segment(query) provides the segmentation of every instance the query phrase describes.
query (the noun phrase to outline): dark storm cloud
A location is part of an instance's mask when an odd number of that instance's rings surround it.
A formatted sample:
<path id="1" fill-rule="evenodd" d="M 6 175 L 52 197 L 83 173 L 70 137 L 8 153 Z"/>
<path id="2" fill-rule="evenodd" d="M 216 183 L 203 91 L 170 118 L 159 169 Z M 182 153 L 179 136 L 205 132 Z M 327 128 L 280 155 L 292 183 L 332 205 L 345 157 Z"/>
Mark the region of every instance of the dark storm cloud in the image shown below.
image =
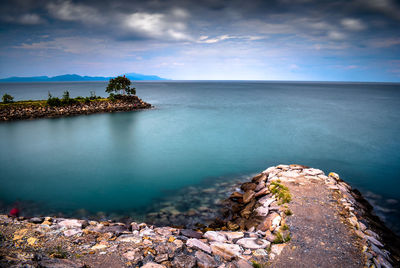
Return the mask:
<path id="1" fill-rule="evenodd" d="M 248 57 L 274 57 L 280 55 L 298 55 L 300 51 L 306 57 L 317 57 L 320 51 L 330 51 L 336 56 L 343 55 L 348 62 L 350 56 L 358 55 L 359 59 L 364 59 L 370 54 L 381 60 L 398 60 L 400 37 L 398 29 L 400 24 L 400 1 L 388 0 L 375 0 L 331 1 L 309 0 L 241 1 L 237 0 L 225 1 L 206 0 L 200 1 L 157 0 L 129 1 L 105 1 L 39 0 L 35 1 L 13 0 L 2 2 L 0 12 L 0 45 L 3 51 L 16 52 L 19 48 L 19 53 L 28 52 L 37 56 L 41 53 L 48 57 L 62 57 L 62 53 L 78 53 L 81 51 L 106 56 L 114 55 L 111 51 L 116 49 L 128 56 L 137 55 L 136 51 L 152 51 L 140 54 L 139 58 L 166 57 L 170 54 L 179 52 L 181 57 L 192 52 L 207 57 L 218 55 L 213 52 L 218 49 L 228 58 L 235 54 L 235 48 L 252 51 L 250 56 L 246 51 Z M 291 71 L 300 69 L 297 64 L 287 63 Z M 347 62 L 336 66 L 356 66 Z"/>
<path id="2" fill-rule="evenodd" d="M 398 2 L 386 0 L 374 1 L 370 0 L 362 1 L 290 1 L 286 0 L 272 1 L 124 1 L 20 1 L 6 1 L 2 6 L 1 12 L 2 28 L 11 31 L 19 25 L 42 27 L 42 29 L 55 32 L 60 29 L 67 28 L 76 31 L 76 35 L 106 34 L 112 38 L 127 40 L 141 40 L 145 38 L 153 38 L 168 41 L 174 40 L 185 41 L 197 39 L 196 33 L 212 30 L 216 34 L 243 34 L 242 30 L 257 34 L 274 33 L 285 28 L 284 33 L 302 34 L 320 36 L 323 31 L 328 38 L 339 40 L 343 38 L 348 31 L 358 31 L 391 27 L 397 26 L 400 19 L 400 6 Z"/>

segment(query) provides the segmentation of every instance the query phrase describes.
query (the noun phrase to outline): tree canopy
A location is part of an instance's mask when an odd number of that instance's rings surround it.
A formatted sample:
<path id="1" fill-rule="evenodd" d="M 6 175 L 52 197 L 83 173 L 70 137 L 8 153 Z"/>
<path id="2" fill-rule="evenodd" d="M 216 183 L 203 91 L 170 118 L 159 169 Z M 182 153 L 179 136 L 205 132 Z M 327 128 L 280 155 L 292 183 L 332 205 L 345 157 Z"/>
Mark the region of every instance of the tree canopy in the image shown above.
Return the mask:
<path id="1" fill-rule="evenodd" d="M 106 92 L 111 94 L 112 93 L 122 94 L 121 93 L 122 90 L 123 94 L 134 95 L 136 94 L 136 92 L 135 88 L 131 88 L 130 85 L 131 85 L 131 81 L 127 78 L 125 76 L 119 76 L 110 80 L 108 85 L 106 89 Z"/>
<path id="2" fill-rule="evenodd" d="M 8 94 L 4 94 L 2 98 L 3 103 L 12 103 L 14 98 L 12 96 Z"/>

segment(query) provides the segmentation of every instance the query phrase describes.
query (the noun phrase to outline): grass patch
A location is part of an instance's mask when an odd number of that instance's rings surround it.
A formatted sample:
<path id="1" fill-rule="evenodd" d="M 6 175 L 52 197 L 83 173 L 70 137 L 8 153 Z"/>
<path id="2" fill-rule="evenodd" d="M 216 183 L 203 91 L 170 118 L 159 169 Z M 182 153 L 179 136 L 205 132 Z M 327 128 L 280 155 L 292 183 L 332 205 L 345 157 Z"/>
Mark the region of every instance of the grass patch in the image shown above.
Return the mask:
<path id="1" fill-rule="evenodd" d="M 294 214 L 293 213 L 290 209 L 286 209 L 284 212 L 286 216 L 290 216 Z"/>
<path id="2" fill-rule="evenodd" d="M 292 197 L 290 193 L 288 188 L 282 184 L 281 184 L 279 180 L 272 182 L 271 183 L 269 187 L 269 190 L 276 196 L 278 200 L 278 204 L 280 205 L 285 203 L 289 203 L 292 199 Z"/>
<path id="3" fill-rule="evenodd" d="M 281 227 L 282 230 L 289 230 L 289 228 L 287 224 L 283 224 Z"/>
<path id="4" fill-rule="evenodd" d="M 256 268 L 262 268 L 266 267 L 266 266 L 257 262 L 258 261 L 251 260 L 252 264 L 253 267 Z"/>
<path id="5" fill-rule="evenodd" d="M 278 231 L 275 235 L 276 235 L 276 238 L 274 239 L 272 243 L 277 244 L 283 243 L 287 242 L 291 240 L 290 233 L 289 233 L 284 237 L 281 232 Z"/>

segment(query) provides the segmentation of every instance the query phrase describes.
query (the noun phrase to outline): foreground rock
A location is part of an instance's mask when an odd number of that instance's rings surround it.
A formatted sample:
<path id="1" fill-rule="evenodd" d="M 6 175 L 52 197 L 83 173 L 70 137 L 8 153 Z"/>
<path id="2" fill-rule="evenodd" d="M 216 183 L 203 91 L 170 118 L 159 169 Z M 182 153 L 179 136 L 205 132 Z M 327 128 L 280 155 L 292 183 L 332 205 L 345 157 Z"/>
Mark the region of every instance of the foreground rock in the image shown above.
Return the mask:
<path id="1" fill-rule="evenodd" d="M 95 100 L 88 103 L 80 103 L 57 107 L 52 107 L 45 105 L 42 106 L 38 105 L 20 105 L 0 106 L 0 121 L 6 121 L 30 119 L 41 118 L 49 118 L 62 117 L 86 114 L 129 111 L 151 108 L 151 104 L 145 102 L 136 96 L 125 96 L 124 99 L 114 101 L 110 101 L 105 99 L 101 100 Z"/>
<path id="2" fill-rule="evenodd" d="M 280 165 L 268 169 L 239 186 L 225 203 L 224 215 L 213 223 L 195 230 L 169 227 L 159 227 L 142 223 L 125 224 L 108 221 L 89 221 L 73 219 L 49 218 L 13 219 L 5 215 L 0 215 L 0 266 L 15 267 L 110 267 L 248 267 L 259 265 L 270 265 L 274 267 L 297 267 L 302 263 L 311 267 L 335 265 L 350 267 L 374 266 L 379 267 L 396 267 L 399 263 L 396 240 L 388 244 L 384 232 L 391 232 L 383 227 L 377 228 L 377 219 L 369 215 L 368 209 L 362 198 L 334 172 L 327 176 L 320 170 L 297 165 Z M 311 216 L 314 212 L 326 222 L 313 222 Z M 334 233 L 335 239 L 331 240 L 329 233 Z M 338 247 L 343 248 L 343 252 L 337 252 Z M 314 195 L 315 191 L 321 195 Z"/>

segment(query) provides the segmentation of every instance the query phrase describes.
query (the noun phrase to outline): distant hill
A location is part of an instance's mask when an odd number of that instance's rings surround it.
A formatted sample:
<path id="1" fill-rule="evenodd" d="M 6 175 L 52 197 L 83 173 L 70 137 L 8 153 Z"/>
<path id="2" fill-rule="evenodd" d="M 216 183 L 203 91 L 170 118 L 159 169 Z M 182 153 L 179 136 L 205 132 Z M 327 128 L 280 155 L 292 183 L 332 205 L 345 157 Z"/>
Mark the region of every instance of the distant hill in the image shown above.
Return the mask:
<path id="1" fill-rule="evenodd" d="M 65 74 L 67 75 L 62 75 L 50 77 L 46 76 L 22 77 L 12 77 L 0 79 L 0 82 L 51 82 L 74 81 L 108 81 L 111 77 L 86 76 L 82 76 L 75 74 Z M 155 75 L 146 75 L 134 73 L 126 73 L 126 77 L 134 81 L 143 81 L 147 80 L 151 81 L 160 80 L 167 80 Z"/>

